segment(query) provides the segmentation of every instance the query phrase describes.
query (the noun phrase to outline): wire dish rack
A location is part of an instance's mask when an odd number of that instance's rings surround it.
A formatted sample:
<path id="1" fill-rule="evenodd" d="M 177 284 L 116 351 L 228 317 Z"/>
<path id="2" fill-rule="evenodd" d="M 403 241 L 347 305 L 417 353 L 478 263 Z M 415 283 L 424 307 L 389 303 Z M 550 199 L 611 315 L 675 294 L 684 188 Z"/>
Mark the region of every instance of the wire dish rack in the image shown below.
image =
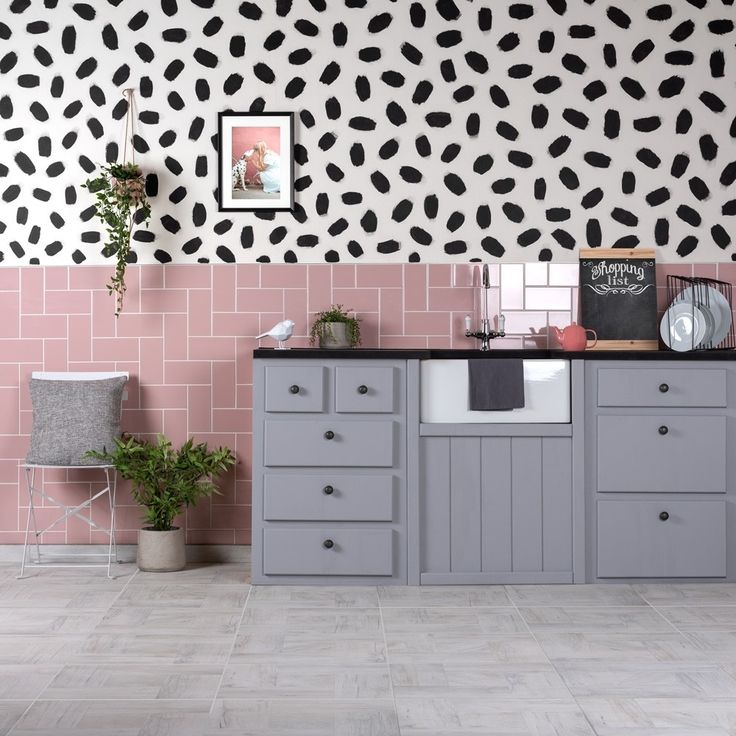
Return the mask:
<path id="1" fill-rule="evenodd" d="M 733 313 L 732 284 L 711 278 L 667 275 L 667 293 L 669 305 L 661 321 L 660 334 L 665 345 L 676 351 L 734 349 L 736 345 L 736 334 L 734 330 Z"/>

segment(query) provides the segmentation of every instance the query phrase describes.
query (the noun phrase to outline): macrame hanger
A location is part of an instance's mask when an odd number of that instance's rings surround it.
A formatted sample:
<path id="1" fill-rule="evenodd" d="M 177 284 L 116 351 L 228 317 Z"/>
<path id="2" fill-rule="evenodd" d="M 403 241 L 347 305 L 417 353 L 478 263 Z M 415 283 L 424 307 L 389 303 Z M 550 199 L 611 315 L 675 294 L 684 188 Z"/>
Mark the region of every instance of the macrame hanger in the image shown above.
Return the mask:
<path id="1" fill-rule="evenodd" d="M 121 93 L 125 97 L 128 103 L 127 108 L 125 124 L 124 143 L 122 161 L 123 163 L 127 162 L 127 155 L 128 145 L 130 142 L 131 154 L 131 162 L 135 164 L 135 148 L 133 144 L 135 113 L 135 92 L 134 88 L 127 88 Z"/>

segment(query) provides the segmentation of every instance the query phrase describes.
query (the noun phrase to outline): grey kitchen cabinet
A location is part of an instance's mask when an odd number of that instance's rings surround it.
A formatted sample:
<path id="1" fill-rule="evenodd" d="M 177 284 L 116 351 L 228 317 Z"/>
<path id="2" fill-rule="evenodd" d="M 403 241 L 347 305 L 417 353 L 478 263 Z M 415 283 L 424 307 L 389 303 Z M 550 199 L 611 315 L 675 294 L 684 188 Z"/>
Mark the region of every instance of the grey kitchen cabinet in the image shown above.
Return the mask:
<path id="1" fill-rule="evenodd" d="M 573 582 L 573 477 L 571 436 L 543 436 L 550 429 L 544 425 L 522 425 L 524 434 L 513 436 L 520 428 L 509 425 L 475 425 L 479 436 L 454 436 L 451 428 L 445 436 L 422 436 L 420 440 L 421 463 L 419 481 L 422 496 L 420 508 L 421 584 L 447 584 L 551 582 Z"/>
<path id="2" fill-rule="evenodd" d="M 691 578 L 736 579 L 733 442 L 736 416 L 736 374 L 731 363 L 700 363 L 696 366 L 670 361 L 638 361 L 634 364 L 593 360 L 586 362 L 586 494 L 589 579 L 652 579 Z"/>
<path id="3" fill-rule="evenodd" d="M 255 359 L 254 366 L 253 509 L 252 575 L 253 583 L 286 584 L 318 583 L 389 584 L 407 581 L 406 502 L 407 447 L 406 434 L 406 360 L 333 360 L 326 358 L 319 360 Z"/>

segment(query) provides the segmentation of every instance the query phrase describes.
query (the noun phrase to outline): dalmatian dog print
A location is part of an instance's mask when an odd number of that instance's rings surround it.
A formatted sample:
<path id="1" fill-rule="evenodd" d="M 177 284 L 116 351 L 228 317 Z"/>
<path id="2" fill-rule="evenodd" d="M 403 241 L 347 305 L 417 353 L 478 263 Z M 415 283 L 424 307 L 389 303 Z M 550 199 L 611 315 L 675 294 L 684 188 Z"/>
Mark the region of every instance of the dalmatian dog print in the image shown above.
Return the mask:
<path id="1" fill-rule="evenodd" d="M 101 164 L 121 158 L 127 103 L 122 90 L 135 88 L 138 108 L 133 141 L 137 161 L 146 173 L 154 220 L 134 233 L 134 258 L 140 262 L 456 262 L 474 260 L 575 261 L 580 247 L 656 247 L 659 261 L 722 261 L 735 259 L 736 175 L 736 12 L 732 0 L 559 0 L 143 0 L 6 0 L 0 19 L 0 260 L 6 264 L 104 263 L 102 230 L 94 217 L 94 200 L 80 186 Z M 296 112 L 295 178 L 296 206 L 292 212 L 222 213 L 217 209 L 217 113 L 223 110 Z M 233 161 L 233 179 L 244 185 L 244 167 Z"/>

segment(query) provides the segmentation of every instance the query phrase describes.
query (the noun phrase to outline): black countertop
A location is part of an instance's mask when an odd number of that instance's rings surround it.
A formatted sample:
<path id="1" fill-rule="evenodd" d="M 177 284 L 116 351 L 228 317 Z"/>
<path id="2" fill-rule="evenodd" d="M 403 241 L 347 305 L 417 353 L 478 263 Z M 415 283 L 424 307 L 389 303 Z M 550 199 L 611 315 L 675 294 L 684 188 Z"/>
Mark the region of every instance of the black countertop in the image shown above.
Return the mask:
<path id="1" fill-rule="evenodd" d="M 529 349 L 499 349 L 487 351 L 460 349 L 400 349 L 359 348 L 345 349 L 296 348 L 281 350 L 273 348 L 257 348 L 253 354 L 255 358 L 286 359 L 319 359 L 323 358 L 338 359 L 482 359 L 486 358 L 563 359 L 644 361 L 672 360 L 685 361 L 715 361 L 736 359 L 736 350 L 709 350 L 681 352 L 663 350 L 653 351 L 638 350 L 634 351 L 594 350 L 570 352 L 559 350 Z"/>

